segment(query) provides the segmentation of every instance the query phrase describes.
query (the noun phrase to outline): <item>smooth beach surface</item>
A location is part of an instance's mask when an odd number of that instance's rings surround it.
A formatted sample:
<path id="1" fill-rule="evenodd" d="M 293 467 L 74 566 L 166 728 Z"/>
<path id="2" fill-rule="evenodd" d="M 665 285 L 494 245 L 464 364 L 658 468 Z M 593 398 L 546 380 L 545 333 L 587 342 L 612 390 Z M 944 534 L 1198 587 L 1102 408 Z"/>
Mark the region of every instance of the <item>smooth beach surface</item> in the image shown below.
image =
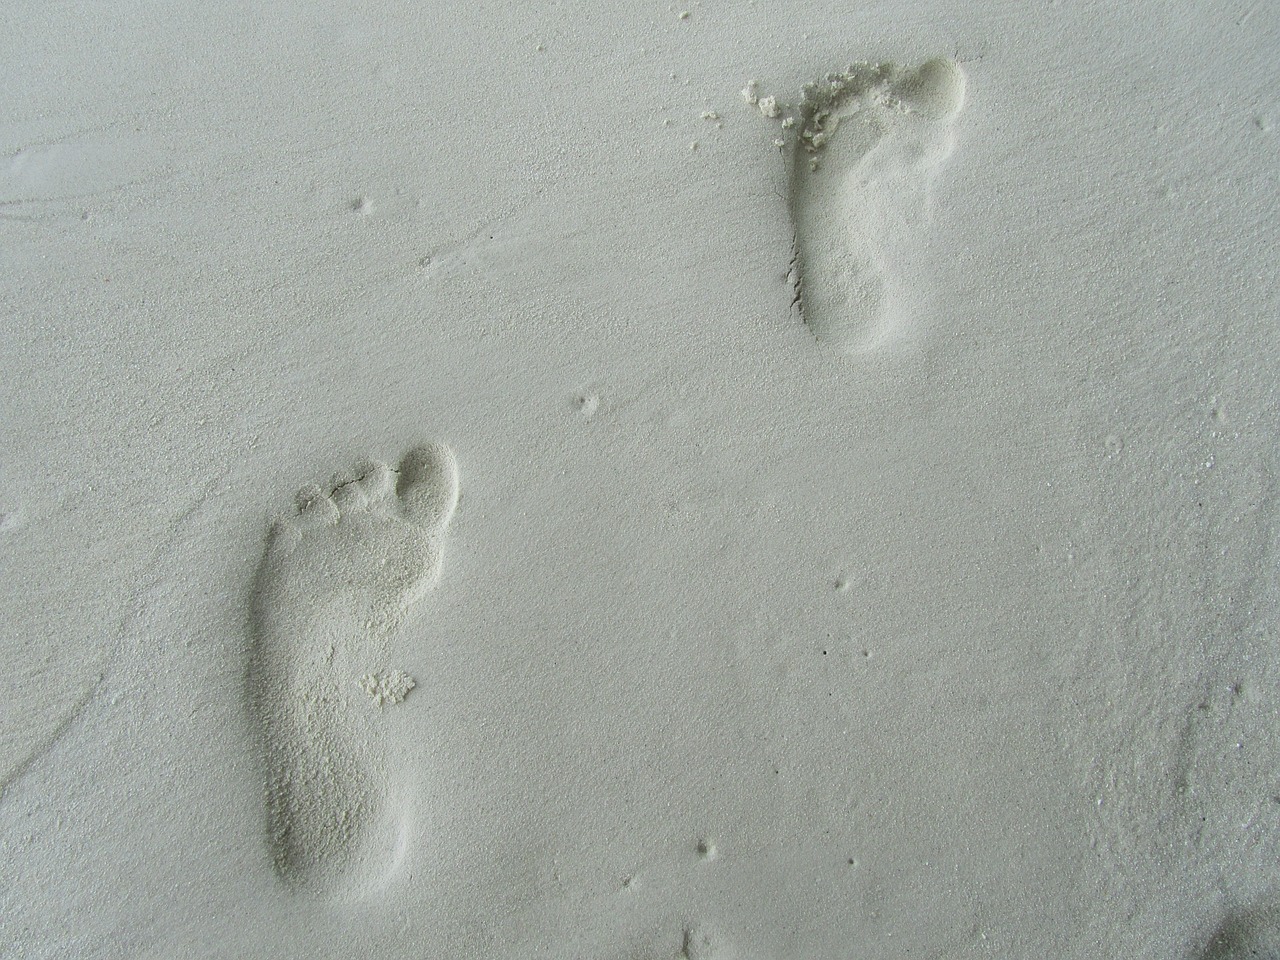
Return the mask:
<path id="1" fill-rule="evenodd" d="M 937 3 L 538 4 L 72 3 L 16 4 L 0 34 L 0 425 L 0 958 L 334 957 L 373 956 L 651 960 L 1280 957 L 1280 397 L 1277 255 L 1280 244 L 1280 9 L 1263 4 Z"/>

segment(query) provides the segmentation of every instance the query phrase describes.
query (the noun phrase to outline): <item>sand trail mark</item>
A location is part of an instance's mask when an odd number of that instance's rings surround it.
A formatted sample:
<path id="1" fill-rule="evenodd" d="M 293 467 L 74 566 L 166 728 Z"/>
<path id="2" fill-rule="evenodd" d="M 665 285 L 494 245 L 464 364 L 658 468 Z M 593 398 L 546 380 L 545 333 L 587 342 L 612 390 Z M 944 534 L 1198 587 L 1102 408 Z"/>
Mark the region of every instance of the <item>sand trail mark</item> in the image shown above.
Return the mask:
<path id="1" fill-rule="evenodd" d="M 797 309 L 818 341 L 842 353 L 870 352 L 899 338 L 908 320 L 894 288 L 911 282 L 909 276 L 894 276 L 890 264 L 909 259 L 924 216 L 928 186 L 954 146 L 953 127 L 964 101 L 965 77 L 956 63 L 937 58 L 908 70 L 889 64 L 854 64 L 841 74 L 829 73 L 822 83 L 805 84 L 800 105 L 780 122 L 792 135 L 790 209 L 796 235 L 791 274 Z M 744 93 L 749 102 L 756 92 L 750 85 Z M 781 116 L 781 109 L 770 109 L 765 116 Z"/>
<path id="2" fill-rule="evenodd" d="M 268 842 L 278 874 L 290 886 L 323 892 L 355 888 L 386 875 L 394 868 L 408 810 L 394 795 L 378 707 L 399 702 L 414 683 L 403 671 L 385 669 L 389 636 L 438 577 L 444 535 L 458 501 L 458 473 L 450 449 L 437 443 L 410 451 L 396 471 L 377 461 L 360 464 L 352 479 L 334 484 L 329 493 L 312 487 L 299 493 L 296 514 L 273 525 L 257 576 L 252 606 L 253 649 L 248 693 L 261 727 L 267 774 Z"/>

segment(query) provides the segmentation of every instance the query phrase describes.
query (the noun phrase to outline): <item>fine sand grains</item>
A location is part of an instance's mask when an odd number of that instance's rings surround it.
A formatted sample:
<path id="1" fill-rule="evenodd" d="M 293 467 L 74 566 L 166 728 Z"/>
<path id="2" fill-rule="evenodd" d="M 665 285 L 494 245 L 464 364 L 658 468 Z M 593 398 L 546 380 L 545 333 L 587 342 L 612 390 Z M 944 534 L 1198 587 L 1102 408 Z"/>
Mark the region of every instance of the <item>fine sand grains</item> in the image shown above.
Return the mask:
<path id="1" fill-rule="evenodd" d="M 299 493 L 297 514 L 274 525 L 256 581 L 252 619 L 254 642 L 248 692 L 261 726 L 266 765 L 270 852 L 281 878 L 293 886 L 324 892 L 353 888 L 387 874 L 398 858 L 407 810 L 391 793 L 386 746 L 380 736 L 378 707 L 402 701 L 414 682 L 404 671 L 385 669 L 386 638 L 437 578 L 442 556 L 442 539 L 458 501 L 458 474 L 452 451 L 440 444 L 410 451 L 396 472 L 377 461 L 360 464 L 352 479 L 334 484 L 329 493 L 313 488 Z"/>

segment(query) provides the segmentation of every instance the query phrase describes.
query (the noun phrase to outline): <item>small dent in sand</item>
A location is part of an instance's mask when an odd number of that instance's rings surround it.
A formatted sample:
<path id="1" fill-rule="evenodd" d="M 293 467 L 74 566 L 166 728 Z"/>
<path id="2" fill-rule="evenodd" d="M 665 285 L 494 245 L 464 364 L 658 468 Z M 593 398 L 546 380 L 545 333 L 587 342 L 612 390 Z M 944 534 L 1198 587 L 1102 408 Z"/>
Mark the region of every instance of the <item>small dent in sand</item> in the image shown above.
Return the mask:
<path id="1" fill-rule="evenodd" d="M 692 924 L 683 928 L 681 946 L 676 960 L 715 960 L 715 958 L 724 958 L 735 955 L 731 945 L 725 943 L 718 934 L 714 935 L 701 926 Z"/>
<path id="2" fill-rule="evenodd" d="M 590 391 L 584 391 L 575 394 L 572 398 L 571 403 L 572 408 L 576 411 L 585 419 L 589 420 L 593 419 L 599 409 L 600 401 L 598 394 Z"/>

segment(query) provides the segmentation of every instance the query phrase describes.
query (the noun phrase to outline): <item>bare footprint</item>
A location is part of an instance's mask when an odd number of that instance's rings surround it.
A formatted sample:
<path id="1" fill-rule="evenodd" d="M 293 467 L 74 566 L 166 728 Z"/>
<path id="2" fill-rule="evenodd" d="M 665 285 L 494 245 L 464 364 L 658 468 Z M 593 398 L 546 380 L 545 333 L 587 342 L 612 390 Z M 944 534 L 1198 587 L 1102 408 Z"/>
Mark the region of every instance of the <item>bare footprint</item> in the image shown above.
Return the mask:
<path id="1" fill-rule="evenodd" d="M 392 871 L 402 850 L 407 807 L 389 779 L 387 748 L 380 734 L 379 707 L 401 700 L 413 682 L 404 672 L 386 670 L 387 638 L 436 579 L 442 559 L 442 539 L 458 501 L 457 467 L 451 451 L 441 444 L 411 450 L 396 471 L 377 461 L 361 464 L 351 479 L 334 484 L 329 493 L 314 487 L 300 492 L 296 514 L 273 525 L 257 576 L 252 607 L 253 648 L 248 690 L 261 726 L 267 773 L 269 845 L 279 876 L 291 886 L 318 891 L 357 890 Z"/>
<path id="2" fill-rule="evenodd" d="M 856 64 L 839 74 L 829 74 L 822 84 L 806 84 L 797 116 L 783 122 L 797 125 L 789 199 L 795 232 L 793 280 L 802 317 L 818 341 L 846 354 L 872 351 L 896 340 L 904 331 L 908 319 L 894 287 L 910 278 L 894 275 L 891 264 L 909 258 L 924 215 L 926 192 L 934 174 L 953 149 L 953 122 L 963 106 L 966 79 L 956 63 L 936 58 L 908 71 L 889 64 Z"/>

